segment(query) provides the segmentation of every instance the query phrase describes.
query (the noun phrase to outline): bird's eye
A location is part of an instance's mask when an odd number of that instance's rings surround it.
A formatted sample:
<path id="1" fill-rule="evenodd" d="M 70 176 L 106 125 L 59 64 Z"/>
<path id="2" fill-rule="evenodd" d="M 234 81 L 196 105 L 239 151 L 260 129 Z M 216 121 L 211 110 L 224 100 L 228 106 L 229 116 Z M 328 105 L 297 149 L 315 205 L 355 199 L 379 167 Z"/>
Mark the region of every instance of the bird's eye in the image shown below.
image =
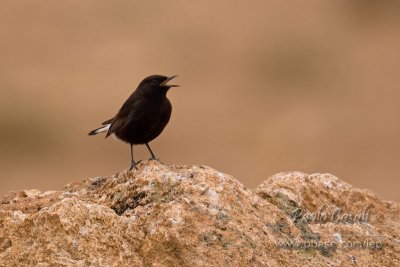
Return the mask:
<path id="1" fill-rule="evenodd" d="M 157 80 L 152 80 L 152 84 L 157 84 Z"/>

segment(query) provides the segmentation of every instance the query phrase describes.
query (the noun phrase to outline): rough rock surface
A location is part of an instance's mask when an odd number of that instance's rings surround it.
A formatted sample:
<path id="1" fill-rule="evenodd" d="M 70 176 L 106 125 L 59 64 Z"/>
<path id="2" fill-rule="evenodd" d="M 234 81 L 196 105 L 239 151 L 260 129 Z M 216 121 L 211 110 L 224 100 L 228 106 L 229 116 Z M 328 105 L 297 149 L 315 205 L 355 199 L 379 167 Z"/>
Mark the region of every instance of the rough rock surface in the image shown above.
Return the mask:
<path id="1" fill-rule="evenodd" d="M 380 200 L 374 193 L 356 188 L 329 174 L 317 174 L 309 175 L 298 172 L 279 173 L 269 178 L 255 190 L 247 189 L 233 177 L 203 166 L 165 166 L 156 162 L 143 162 L 135 172 L 123 172 L 111 177 L 99 177 L 68 185 L 61 191 L 42 192 L 35 190 L 10 193 L 0 199 L 0 266 L 257 266 L 400 266 L 400 207 L 397 203 Z"/>

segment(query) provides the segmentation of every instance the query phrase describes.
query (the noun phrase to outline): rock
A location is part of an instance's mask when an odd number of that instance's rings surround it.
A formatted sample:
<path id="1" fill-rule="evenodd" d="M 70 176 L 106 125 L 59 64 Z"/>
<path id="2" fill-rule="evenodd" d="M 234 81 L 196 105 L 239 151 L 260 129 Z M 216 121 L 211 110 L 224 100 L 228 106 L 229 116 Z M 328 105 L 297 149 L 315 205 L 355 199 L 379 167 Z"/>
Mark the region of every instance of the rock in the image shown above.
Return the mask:
<path id="1" fill-rule="evenodd" d="M 297 172 L 280 173 L 269 178 L 255 190 L 247 189 L 233 177 L 203 166 L 165 166 L 157 162 L 141 162 L 138 170 L 131 173 L 125 171 L 111 177 L 98 177 L 68 185 L 61 191 L 42 192 L 34 190 L 10 193 L 0 199 L 0 266 L 204 266 L 367 266 L 400 266 L 399 236 L 400 210 L 399 204 L 381 200 L 371 192 L 353 187 L 330 174 L 317 174 L 309 175 Z"/>

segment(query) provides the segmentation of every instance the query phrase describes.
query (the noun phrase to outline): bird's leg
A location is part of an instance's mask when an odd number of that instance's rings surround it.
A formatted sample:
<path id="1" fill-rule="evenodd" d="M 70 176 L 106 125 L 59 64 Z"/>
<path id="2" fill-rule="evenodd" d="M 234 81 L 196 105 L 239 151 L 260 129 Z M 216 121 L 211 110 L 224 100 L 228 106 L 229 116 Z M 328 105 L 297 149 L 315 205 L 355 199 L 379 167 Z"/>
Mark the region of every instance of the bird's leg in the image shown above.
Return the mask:
<path id="1" fill-rule="evenodd" d="M 157 160 L 158 161 L 157 157 L 155 155 L 152 151 L 148 143 L 145 143 L 145 144 L 151 155 L 150 161 L 151 160 Z"/>
<path id="2" fill-rule="evenodd" d="M 130 171 L 134 170 L 133 169 L 134 167 L 137 171 L 136 162 L 134 161 L 133 150 L 133 144 L 131 144 L 131 166 L 129 170 Z"/>

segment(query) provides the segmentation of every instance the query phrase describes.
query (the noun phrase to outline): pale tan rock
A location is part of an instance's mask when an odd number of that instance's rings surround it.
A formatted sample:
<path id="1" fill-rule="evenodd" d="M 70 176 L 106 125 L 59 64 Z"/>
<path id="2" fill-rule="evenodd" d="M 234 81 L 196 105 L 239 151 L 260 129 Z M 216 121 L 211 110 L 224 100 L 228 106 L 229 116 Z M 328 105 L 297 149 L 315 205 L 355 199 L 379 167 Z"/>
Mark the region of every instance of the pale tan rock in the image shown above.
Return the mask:
<path id="1" fill-rule="evenodd" d="M 400 257 L 399 244 L 399 233 L 400 209 L 398 204 L 381 200 L 371 192 L 355 188 L 331 175 L 323 174 L 308 175 L 296 172 L 278 174 L 269 178 L 256 190 L 249 190 L 232 177 L 204 166 L 166 166 L 153 161 L 141 163 L 138 170 L 131 173 L 123 172 L 111 177 L 97 177 L 66 186 L 62 191 L 40 192 L 34 190 L 10 193 L 0 199 L 0 266 L 310 266 L 398 266 Z M 361 216 L 356 217 L 358 221 L 351 223 L 325 221 L 320 224 L 300 218 L 292 219 L 293 212 L 298 208 L 307 209 L 310 216 L 318 211 L 324 204 L 329 208 L 338 207 L 350 215 L 362 213 L 368 205 L 372 206 L 367 222 L 359 222 Z M 385 236 L 382 249 L 363 248 L 345 249 L 339 246 L 350 234 L 362 236 L 370 235 L 380 240 Z M 339 244 L 336 249 L 325 248 L 281 248 L 282 242 L 295 240 L 303 242 L 332 240 Z"/>

